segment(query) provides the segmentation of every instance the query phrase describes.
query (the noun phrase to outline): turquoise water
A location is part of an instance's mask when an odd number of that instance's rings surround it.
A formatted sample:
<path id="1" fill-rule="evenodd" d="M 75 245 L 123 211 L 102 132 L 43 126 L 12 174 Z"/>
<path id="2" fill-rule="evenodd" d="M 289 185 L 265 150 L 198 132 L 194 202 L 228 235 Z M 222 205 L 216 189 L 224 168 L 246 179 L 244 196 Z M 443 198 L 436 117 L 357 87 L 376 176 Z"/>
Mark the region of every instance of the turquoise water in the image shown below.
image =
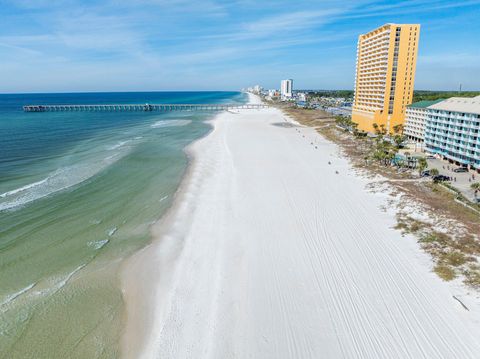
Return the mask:
<path id="1" fill-rule="evenodd" d="M 122 93 L 23 95 L 0 95 L 0 358 L 118 358 L 118 343 L 124 318 L 122 295 L 119 286 L 118 268 L 123 259 L 149 242 L 149 228 L 168 208 L 187 165 L 183 147 L 207 133 L 210 127 L 203 122 L 213 113 L 189 112 L 155 113 L 125 112 L 23 113 L 20 107 L 25 104 L 81 103 L 199 103 L 246 102 L 243 94 L 232 92 L 193 92 L 189 93 Z"/>

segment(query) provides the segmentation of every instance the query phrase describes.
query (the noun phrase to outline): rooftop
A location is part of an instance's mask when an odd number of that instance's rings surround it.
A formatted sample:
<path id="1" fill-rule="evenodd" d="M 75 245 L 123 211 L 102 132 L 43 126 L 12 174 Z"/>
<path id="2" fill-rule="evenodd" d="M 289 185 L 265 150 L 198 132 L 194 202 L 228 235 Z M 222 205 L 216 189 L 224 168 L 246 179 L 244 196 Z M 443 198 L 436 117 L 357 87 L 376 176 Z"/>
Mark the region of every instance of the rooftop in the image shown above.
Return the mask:
<path id="1" fill-rule="evenodd" d="M 391 23 L 387 23 L 374 29 L 366 33 L 360 35 L 360 37 L 368 37 L 379 32 L 381 32 L 394 26 L 416 26 L 420 27 L 420 25 L 418 24 L 403 24 Z"/>
<path id="2" fill-rule="evenodd" d="M 426 100 L 413 103 L 407 106 L 407 107 L 418 108 L 426 108 L 440 102 L 444 101 L 444 99 L 437 99 L 439 100 L 434 100 L 428 101 Z"/>
<path id="3" fill-rule="evenodd" d="M 448 99 L 429 106 L 430 109 L 441 110 L 456 112 L 468 113 L 475 114 L 480 114 L 480 96 L 471 98 L 461 97 L 453 97 Z"/>

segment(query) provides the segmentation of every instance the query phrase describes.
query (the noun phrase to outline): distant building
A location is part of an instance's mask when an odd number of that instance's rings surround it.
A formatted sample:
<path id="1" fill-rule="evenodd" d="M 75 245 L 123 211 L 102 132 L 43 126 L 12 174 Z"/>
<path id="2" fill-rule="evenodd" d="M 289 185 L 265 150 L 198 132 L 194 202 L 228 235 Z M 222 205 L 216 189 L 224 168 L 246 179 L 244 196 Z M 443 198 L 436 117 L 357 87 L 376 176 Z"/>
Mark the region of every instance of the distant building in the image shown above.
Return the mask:
<path id="1" fill-rule="evenodd" d="M 299 101 L 306 102 L 307 97 L 306 94 L 307 93 L 299 92 L 295 94 L 297 95 L 296 96 L 298 100 Z"/>
<path id="2" fill-rule="evenodd" d="M 275 89 L 269 89 L 268 91 L 268 95 L 270 98 L 279 97 L 280 95 L 279 91 Z"/>
<path id="3" fill-rule="evenodd" d="M 443 101 L 439 102 L 428 107 L 428 114 L 425 126 L 425 146 L 427 151 L 441 155 L 444 158 L 459 164 L 473 168 L 480 172 L 480 96 L 473 98 L 453 97 Z"/>
<path id="4" fill-rule="evenodd" d="M 261 93 L 263 89 L 260 85 L 255 85 L 253 88 L 253 93 L 257 94 L 261 94 Z"/>
<path id="5" fill-rule="evenodd" d="M 435 101 L 422 101 L 411 104 L 406 107 L 406 115 L 405 120 L 404 135 L 410 140 L 419 143 L 424 143 L 424 131 L 428 113 L 428 107 L 444 100 L 437 100 Z"/>
<path id="6" fill-rule="evenodd" d="M 292 79 L 288 79 L 286 80 L 282 80 L 281 83 L 281 89 L 280 91 L 282 100 L 283 99 L 288 99 L 292 98 L 293 94 L 293 81 Z"/>
<path id="7" fill-rule="evenodd" d="M 360 35 L 358 42 L 354 101 L 352 111 L 352 120 L 357 123 L 360 130 L 373 131 L 373 124 L 383 125 L 389 132 L 393 132 L 393 127 L 399 124 L 404 124 L 406 105 L 411 103 L 413 96 L 414 83 L 420 24 L 386 24 L 366 34 Z"/>

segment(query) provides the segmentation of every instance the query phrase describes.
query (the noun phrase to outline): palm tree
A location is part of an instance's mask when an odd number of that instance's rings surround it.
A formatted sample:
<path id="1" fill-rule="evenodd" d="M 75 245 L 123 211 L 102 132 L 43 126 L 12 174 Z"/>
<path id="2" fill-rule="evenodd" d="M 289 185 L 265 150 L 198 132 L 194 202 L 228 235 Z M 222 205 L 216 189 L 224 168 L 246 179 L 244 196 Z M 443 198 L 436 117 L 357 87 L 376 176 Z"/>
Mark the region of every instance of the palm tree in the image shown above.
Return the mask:
<path id="1" fill-rule="evenodd" d="M 393 136 L 393 140 L 395 144 L 398 149 L 402 147 L 402 145 L 405 140 L 404 136 L 402 135 L 397 134 Z"/>
<path id="2" fill-rule="evenodd" d="M 397 148 L 400 148 L 405 139 L 405 138 L 403 135 L 403 131 L 404 127 L 402 124 L 398 124 L 393 127 L 393 134 L 392 138 Z"/>
<path id="3" fill-rule="evenodd" d="M 386 135 L 387 131 L 385 127 L 385 124 L 381 124 L 380 127 L 380 132 L 382 135 Z"/>
<path id="4" fill-rule="evenodd" d="M 394 134 L 404 135 L 403 134 L 404 126 L 402 124 L 398 124 L 393 127 Z"/>
<path id="5" fill-rule="evenodd" d="M 351 126 L 354 136 L 357 136 L 359 132 L 358 129 L 358 123 L 356 123 L 352 121 L 351 122 Z"/>
<path id="6" fill-rule="evenodd" d="M 423 171 L 427 169 L 428 168 L 428 164 L 426 159 L 424 157 L 420 157 L 422 158 L 419 158 L 417 163 L 418 165 L 419 176 L 420 175 L 421 175 Z"/>
<path id="7" fill-rule="evenodd" d="M 391 165 L 393 160 L 394 160 L 396 153 L 396 152 L 392 150 L 388 150 L 385 157 L 384 164 L 386 166 Z"/>

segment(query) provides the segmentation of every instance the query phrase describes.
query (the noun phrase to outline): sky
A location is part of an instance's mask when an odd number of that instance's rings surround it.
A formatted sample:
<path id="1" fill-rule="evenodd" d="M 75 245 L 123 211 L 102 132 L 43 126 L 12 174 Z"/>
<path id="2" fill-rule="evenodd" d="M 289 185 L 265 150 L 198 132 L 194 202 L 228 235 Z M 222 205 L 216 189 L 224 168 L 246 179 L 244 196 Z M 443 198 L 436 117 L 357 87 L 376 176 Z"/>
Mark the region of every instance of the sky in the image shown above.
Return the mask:
<path id="1" fill-rule="evenodd" d="M 0 93 L 41 92 L 230 90 L 238 90 L 258 83 L 266 88 L 279 88 L 281 78 L 293 78 L 295 89 L 352 89 L 354 84 L 357 36 L 387 23 L 420 23 L 421 28 L 415 90 L 456 90 L 461 83 L 464 90 L 480 90 L 480 0 L 436 1 L 429 0 L 391 1 L 346 0 L 342 1 L 272 0 L 207 0 L 197 1 L 175 0 L 0 0 Z"/>

